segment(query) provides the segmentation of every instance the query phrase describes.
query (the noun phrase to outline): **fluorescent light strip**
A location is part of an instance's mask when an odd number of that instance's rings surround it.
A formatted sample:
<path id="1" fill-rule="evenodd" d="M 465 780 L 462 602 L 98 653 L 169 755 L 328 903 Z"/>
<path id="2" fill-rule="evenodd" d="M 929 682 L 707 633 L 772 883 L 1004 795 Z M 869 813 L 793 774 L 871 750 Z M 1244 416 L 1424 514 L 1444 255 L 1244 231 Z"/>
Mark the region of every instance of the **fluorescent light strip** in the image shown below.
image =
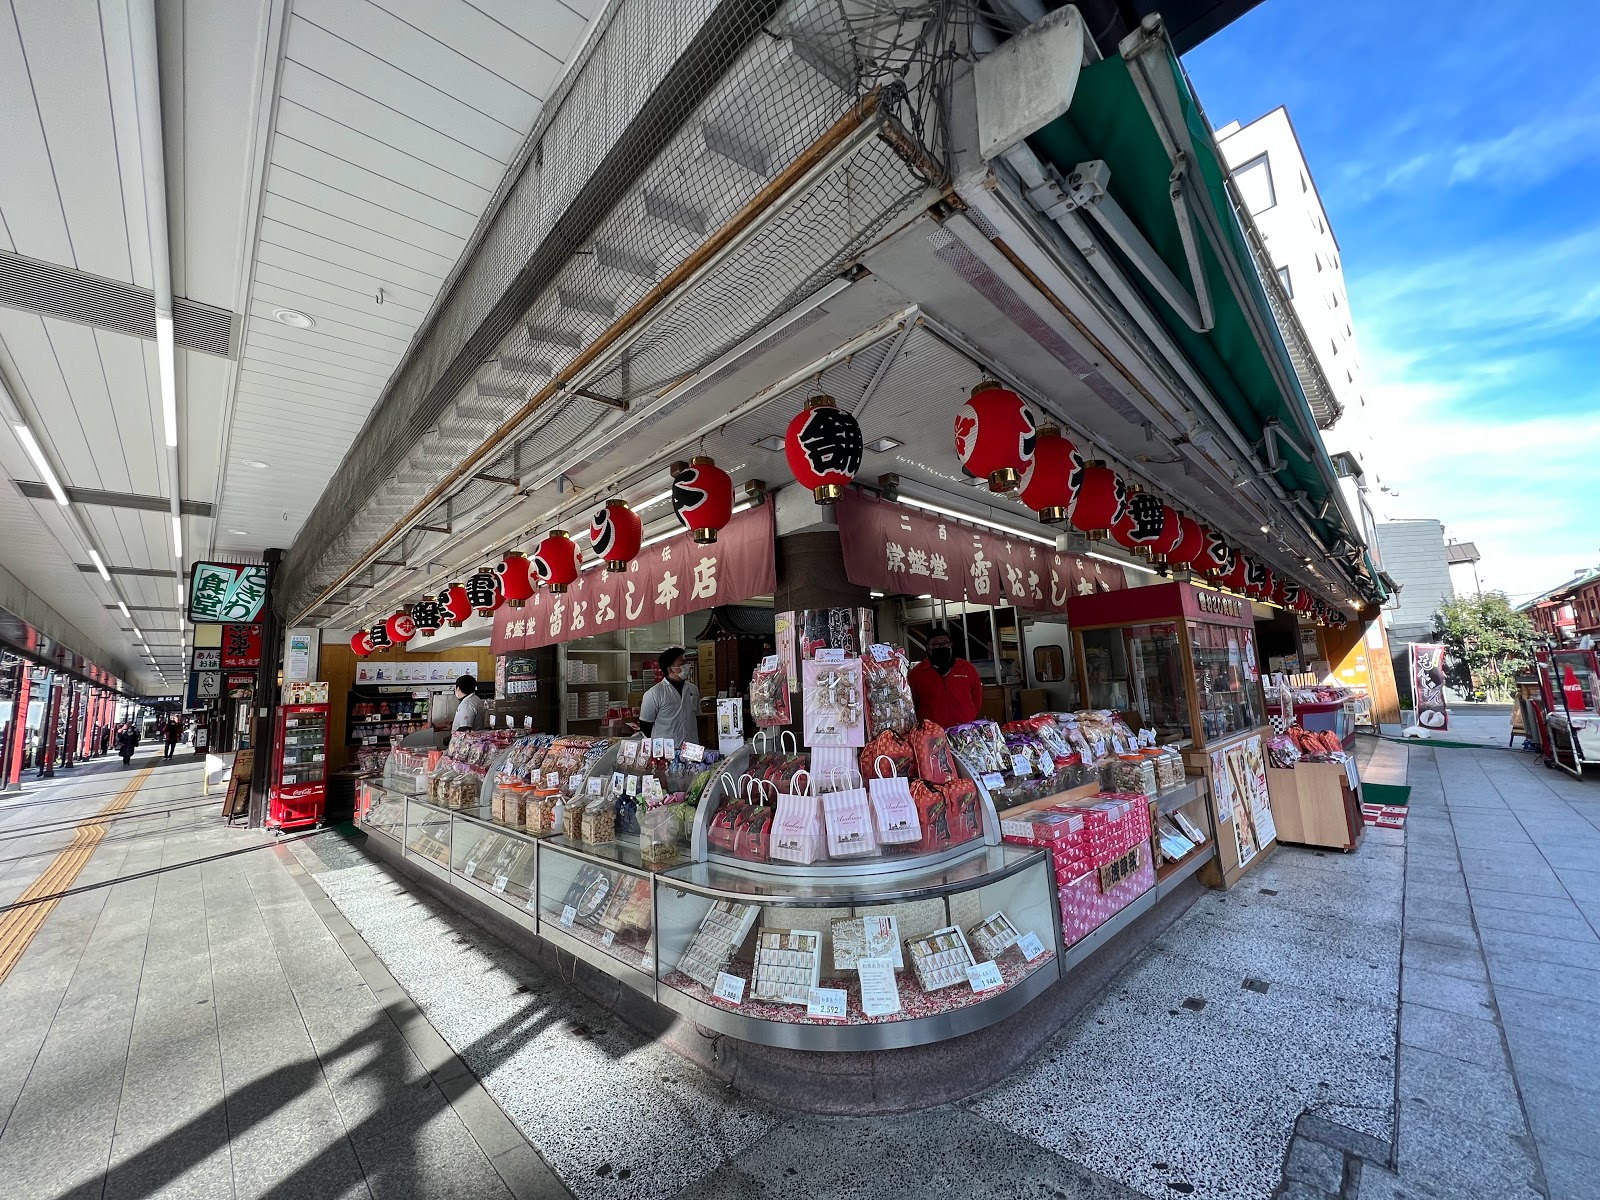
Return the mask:
<path id="1" fill-rule="evenodd" d="M 183 556 L 182 537 L 182 520 L 180 516 L 173 516 L 172 520 L 175 557 L 181 560 Z"/>
<path id="2" fill-rule="evenodd" d="M 64 507 L 68 505 L 69 501 L 30 427 L 22 422 L 13 426 L 15 433 L 58 504 Z"/>
<path id="3" fill-rule="evenodd" d="M 164 316 L 158 313 L 156 317 L 156 336 L 158 355 L 158 369 L 160 384 L 165 442 L 168 448 L 178 447 L 178 433 L 176 409 L 173 322 L 171 316 Z"/>
<path id="4" fill-rule="evenodd" d="M 1085 552 L 1087 557 L 1110 563 L 1115 565 L 1153 575 L 1160 574 L 1155 569 L 1132 562 L 1114 558 L 1095 552 Z"/>
<path id="5" fill-rule="evenodd" d="M 117 606 L 124 617 L 131 620 L 131 614 L 124 601 L 118 600 Z"/>
<path id="6" fill-rule="evenodd" d="M 89 548 L 89 556 L 91 561 L 101 576 L 105 581 L 110 582 L 111 577 L 107 568 L 99 552 L 93 548 Z"/>
<path id="7" fill-rule="evenodd" d="M 652 497 L 634 506 L 634 512 L 639 513 L 645 511 L 671 498 L 671 491 L 669 490 Z"/>

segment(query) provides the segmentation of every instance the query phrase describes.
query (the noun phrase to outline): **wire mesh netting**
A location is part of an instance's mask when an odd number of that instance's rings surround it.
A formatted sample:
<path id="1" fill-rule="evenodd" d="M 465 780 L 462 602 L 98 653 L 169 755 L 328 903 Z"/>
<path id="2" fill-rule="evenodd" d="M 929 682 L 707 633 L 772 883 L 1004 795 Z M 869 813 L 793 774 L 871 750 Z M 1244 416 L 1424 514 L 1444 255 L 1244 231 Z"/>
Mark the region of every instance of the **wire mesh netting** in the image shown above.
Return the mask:
<path id="1" fill-rule="evenodd" d="M 564 383 L 474 471 L 541 486 L 589 442 L 619 433 L 627 415 L 597 397 L 623 402 L 656 395 L 709 362 L 835 276 L 896 215 L 913 205 L 945 161 L 944 92 L 968 1 L 808 0 L 716 3 L 712 0 L 624 0 L 609 9 L 563 95 L 547 104 L 525 165 L 467 257 L 288 556 L 282 595 L 296 616 L 364 559 L 425 560 L 507 499 L 505 487 L 465 475 L 431 503 L 422 530 L 388 536 L 401 520 L 558 376 Z M 614 355 L 580 378 L 587 397 L 571 392 L 570 365 L 641 302 L 715 233 L 781 176 L 868 93 L 879 99 L 879 113 L 906 130 L 917 153 L 908 156 L 876 136 L 848 146 L 743 240 L 733 243 Z M 363 609 L 384 598 L 362 590 Z"/>

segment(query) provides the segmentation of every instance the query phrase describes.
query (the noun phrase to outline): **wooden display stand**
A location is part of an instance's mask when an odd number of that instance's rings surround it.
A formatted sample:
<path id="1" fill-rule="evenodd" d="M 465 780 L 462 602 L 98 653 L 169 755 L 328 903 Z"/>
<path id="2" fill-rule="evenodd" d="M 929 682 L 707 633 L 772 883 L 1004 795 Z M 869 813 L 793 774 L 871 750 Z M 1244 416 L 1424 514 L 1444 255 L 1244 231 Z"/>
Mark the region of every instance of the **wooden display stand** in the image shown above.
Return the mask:
<path id="1" fill-rule="evenodd" d="M 1359 791 L 1351 788 L 1344 764 L 1300 762 L 1292 769 L 1267 768 L 1269 794 L 1279 839 L 1284 842 L 1349 851 L 1357 846 L 1364 830 L 1360 809 Z"/>
<path id="2" fill-rule="evenodd" d="M 1216 858 L 1201 868 L 1200 878 L 1207 886 L 1226 890 L 1232 888 L 1249 872 L 1265 861 L 1276 847 L 1281 831 L 1260 841 L 1254 854 L 1242 862 L 1234 822 L 1241 819 L 1250 820 L 1248 815 L 1242 818 L 1236 810 L 1230 811 L 1226 821 L 1218 809 L 1234 791 L 1233 781 L 1216 779 L 1211 754 L 1229 751 L 1255 737 L 1263 748 L 1271 727 L 1262 727 L 1209 745 L 1202 749 L 1185 750 L 1186 771 L 1204 776 L 1208 781 L 1212 803 L 1208 806 L 1218 850 Z M 1268 784 L 1268 804 L 1275 827 L 1277 823 L 1277 810 Z"/>

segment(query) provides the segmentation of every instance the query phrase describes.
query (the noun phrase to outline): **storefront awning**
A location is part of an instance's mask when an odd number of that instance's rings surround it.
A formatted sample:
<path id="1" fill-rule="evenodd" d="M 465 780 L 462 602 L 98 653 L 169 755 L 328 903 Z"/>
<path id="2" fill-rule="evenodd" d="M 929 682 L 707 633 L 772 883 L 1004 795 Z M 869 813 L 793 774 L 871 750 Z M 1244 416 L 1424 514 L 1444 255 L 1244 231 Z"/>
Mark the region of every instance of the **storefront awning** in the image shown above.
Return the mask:
<path id="1" fill-rule="evenodd" d="M 1232 203 L 1210 128 L 1168 43 L 1158 30 L 1131 37 L 1122 54 L 1083 67 L 1068 111 L 1028 137 L 1030 148 L 1070 180 L 1084 164 L 1105 164 L 1094 181 L 1120 209 L 1160 263 L 1135 261 L 1116 237 L 1104 239 L 1107 249 L 1227 416 L 1287 494 L 1301 494 L 1300 504 L 1308 523 L 1330 553 L 1342 543 L 1361 545 L 1361 536 L 1344 511 L 1335 476 Z M 1351 572 L 1362 589 L 1373 592 L 1374 582 Z M 1174 298 L 1172 282 L 1188 291 Z"/>

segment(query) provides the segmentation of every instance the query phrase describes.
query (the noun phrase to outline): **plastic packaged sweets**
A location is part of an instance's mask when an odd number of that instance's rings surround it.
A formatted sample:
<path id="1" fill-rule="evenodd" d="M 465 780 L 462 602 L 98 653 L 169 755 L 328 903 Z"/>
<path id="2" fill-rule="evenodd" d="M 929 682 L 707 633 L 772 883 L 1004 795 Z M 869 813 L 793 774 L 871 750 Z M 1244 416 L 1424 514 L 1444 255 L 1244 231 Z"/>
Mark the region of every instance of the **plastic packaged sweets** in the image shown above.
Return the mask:
<path id="1" fill-rule="evenodd" d="M 958 927 L 951 926 L 937 930 L 923 937 L 908 939 L 905 944 L 907 955 L 924 993 L 967 982 L 967 968 L 975 964 L 972 953 L 964 935 Z"/>
<path id="2" fill-rule="evenodd" d="M 1003 951 L 1019 941 L 1020 934 L 1003 911 L 998 911 L 970 929 L 971 939 L 992 961 Z"/>
<path id="3" fill-rule="evenodd" d="M 831 923 L 830 930 L 833 946 L 833 966 L 836 971 L 854 970 L 861 958 L 889 958 L 897 969 L 904 969 L 904 958 L 898 934 L 897 918 L 890 913 L 836 920 Z"/>
<path id="4" fill-rule="evenodd" d="M 728 900 L 717 900 L 710 908 L 678 963 L 677 969 L 706 988 L 715 988 L 717 974 L 723 971 L 747 936 L 759 913 L 759 906 Z"/>
<path id="5" fill-rule="evenodd" d="M 602 796 L 592 798 L 583 806 L 579 837 L 585 844 L 595 845 L 608 843 L 616 840 L 616 806 L 614 801 Z"/>
<path id="6" fill-rule="evenodd" d="M 591 864 L 582 865 L 564 894 L 557 912 L 566 907 L 574 909 L 575 920 L 593 924 L 603 912 L 616 884 L 616 879 L 611 873 Z"/>
<path id="7" fill-rule="evenodd" d="M 944 783 L 956 777 L 956 772 L 946 731 L 931 721 L 923 720 L 913 729 L 909 740 L 915 756 L 916 773 L 921 780 L 930 784 Z"/>
<path id="8" fill-rule="evenodd" d="M 838 746 L 859 747 L 865 744 L 865 715 L 862 686 L 862 668 L 860 659 L 847 659 L 839 663 L 810 658 L 804 663 L 802 674 L 804 690 L 803 696 L 804 740 L 808 746 Z"/>
<path id="9" fill-rule="evenodd" d="M 806 1004 L 811 989 L 817 986 L 820 976 L 822 935 L 816 931 L 761 928 L 758 933 L 753 969 L 751 994 L 753 998 L 787 1004 Z"/>
<path id="10" fill-rule="evenodd" d="M 792 718 L 788 666 L 775 654 L 762 660 L 752 675 L 749 696 L 753 719 L 758 727 L 780 727 L 790 725 Z"/>
<path id="11" fill-rule="evenodd" d="M 904 649 L 881 643 L 873 643 L 862 661 L 867 712 L 867 736 L 873 739 L 886 732 L 904 734 L 914 727 L 917 719 L 908 677 L 909 662 Z"/>
<path id="12" fill-rule="evenodd" d="M 946 731 L 953 754 L 967 767 L 969 774 L 981 776 L 992 773 L 1007 774 L 1010 768 L 1004 741 L 997 724 L 993 721 L 982 720 L 950 728 Z"/>

